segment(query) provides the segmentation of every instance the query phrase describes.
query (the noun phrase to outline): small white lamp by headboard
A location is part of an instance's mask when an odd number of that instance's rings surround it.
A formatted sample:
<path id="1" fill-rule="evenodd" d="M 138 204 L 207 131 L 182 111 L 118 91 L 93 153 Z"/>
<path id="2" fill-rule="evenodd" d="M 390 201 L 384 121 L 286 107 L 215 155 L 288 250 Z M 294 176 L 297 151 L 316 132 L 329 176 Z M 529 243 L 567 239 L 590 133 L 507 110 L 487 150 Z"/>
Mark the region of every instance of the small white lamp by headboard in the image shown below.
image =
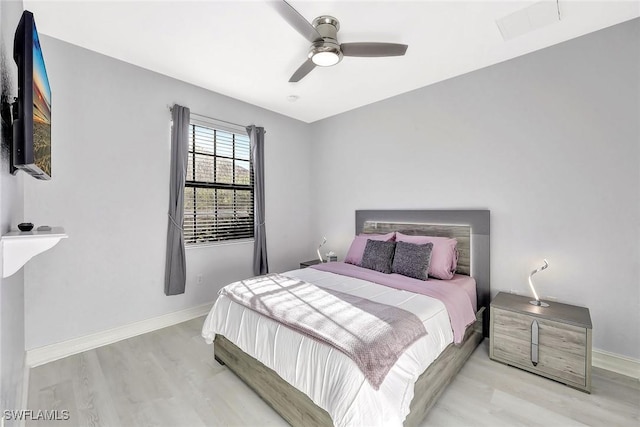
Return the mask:
<path id="1" fill-rule="evenodd" d="M 326 235 L 324 238 L 323 236 L 323 240 L 321 243 L 318 247 L 317 252 L 318 258 L 321 263 L 324 262 L 320 251 L 321 247 L 327 242 Z"/>
<path id="2" fill-rule="evenodd" d="M 542 307 L 549 307 L 549 304 L 546 303 L 541 301 L 540 300 L 536 291 L 533 285 L 532 278 L 533 275 L 548 268 L 549 265 L 547 260 L 545 258 L 544 260 L 544 265 L 537 269 L 532 271 L 530 274 L 528 279 L 529 285 L 532 291 L 535 298 L 535 300 L 529 301 L 530 304 Z"/>

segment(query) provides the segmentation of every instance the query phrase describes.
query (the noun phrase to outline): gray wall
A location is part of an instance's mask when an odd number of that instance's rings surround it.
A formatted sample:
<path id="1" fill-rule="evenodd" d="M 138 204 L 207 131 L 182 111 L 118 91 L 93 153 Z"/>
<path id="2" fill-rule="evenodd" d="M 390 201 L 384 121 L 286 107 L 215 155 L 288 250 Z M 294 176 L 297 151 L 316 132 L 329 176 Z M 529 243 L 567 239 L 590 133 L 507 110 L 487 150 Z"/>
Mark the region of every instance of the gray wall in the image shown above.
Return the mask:
<path id="1" fill-rule="evenodd" d="M 164 76 L 43 35 L 41 40 L 52 91 L 52 181 L 25 180 L 25 214 L 33 223 L 64 226 L 70 237 L 25 266 L 26 298 L 26 348 L 30 349 L 78 337 L 212 302 L 221 286 L 252 275 L 252 242 L 187 249 L 188 284 L 185 295 L 166 297 L 163 292 L 170 161 L 170 115 L 167 106 L 175 102 L 190 107 L 192 112 L 236 123 L 264 126 L 267 131 L 265 157 L 267 235 L 269 261 L 272 272 L 296 268 L 301 259 L 312 258 L 317 237 L 310 236 L 310 203 L 309 188 L 310 130 L 307 124 Z M 203 285 L 196 285 L 197 275 L 203 275 Z"/>
<path id="2" fill-rule="evenodd" d="M 0 274 L 0 387 L 1 397 L 0 402 L 1 410 L 20 409 L 23 386 L 23 375 L 25 347 L 24 308 L 24 280 L 23 271 L 22 270 L 3 280 Z M 4 234 L 23 220 L 23 175 L 13 176 L 9 173 L 9 141 L 7 137 L 11 135 L 11 129 L 2 122 L 0 130 L 1 138 L 0 171 L 0 234 Z M 0 3 L 0 52 L 1 90 L 2 98 L 12 101 L 17 94 L 17 67 L 13 59 L 13 40 L 15 31 L 23 9 L 22 1 L 4 2 Z M 16 424 L 10 420 L 9 425 Z"/>
<path id="3" fill-rule="evenodd" d="M 493 292 L 514 290 L 528 296 L 527 274 L 547 257 L 551 267 L 534 278 L 541 295 L 590 308 L 593 322 L 594 348 L 640 359 L 640 177 L 639 130 L 640 20 L 636 19 L 571 41 L 324 120 L 312 124 L 312 166 L 313 220 L 318 234 L 324 233 L 343 257 L 354 231 L 354 210 L 402 208 L 486 208 L 491 210 L 491 275 Z"/>

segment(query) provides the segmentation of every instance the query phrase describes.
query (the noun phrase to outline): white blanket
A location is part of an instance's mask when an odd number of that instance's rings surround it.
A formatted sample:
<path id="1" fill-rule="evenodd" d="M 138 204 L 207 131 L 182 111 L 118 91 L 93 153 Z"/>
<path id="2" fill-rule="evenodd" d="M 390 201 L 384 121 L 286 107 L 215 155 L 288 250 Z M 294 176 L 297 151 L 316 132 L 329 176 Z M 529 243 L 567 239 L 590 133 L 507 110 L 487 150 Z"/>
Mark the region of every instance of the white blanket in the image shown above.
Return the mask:
<path id="1" fill-rule="evenodd" d="M 337 426 L 357 425 L 384 426 L 400 426 L 409 412 L 415 382 L 419 376 L 454 338 L 444 304 L 432 298 L 386 287 L 366 281 L 311 269 L 289 271 L 283 275 L 297 278 L 340 291 L 404 309 L 417 315 L 425 326 L 428 334 L 417 341 L 400 357 L 377 391 L 373 389 L 355 363 L 341 352 L 317 341 L 310 339 L 220 295 L 208 316 L 203 327 L 202 335 L 209 343 L 213 341 L 215 334 L 221 334 L 247 353 L 278 373 L 281 377 L 311 398 L 314 403 L 327 411 Z"/>

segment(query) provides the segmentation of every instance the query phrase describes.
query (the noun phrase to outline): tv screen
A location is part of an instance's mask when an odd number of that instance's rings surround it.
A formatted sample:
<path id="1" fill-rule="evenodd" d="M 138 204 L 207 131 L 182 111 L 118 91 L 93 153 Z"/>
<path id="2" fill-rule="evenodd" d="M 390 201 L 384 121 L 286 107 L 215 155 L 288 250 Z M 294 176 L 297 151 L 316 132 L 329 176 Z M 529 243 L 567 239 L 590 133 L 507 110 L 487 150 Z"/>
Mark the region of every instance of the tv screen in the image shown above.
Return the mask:
<path id="1" fill-rule="evenodd" d="M 12 166 L 16 169 L 20 169 L 39 179 L 51 179 L 51 92 L 43 56 L 33 14 L 28 11 L 24 11 L 15 34 L 14 43 L 14 59 L 18 67 L 18 95 L 17 106 L 14 111 L 13 134 Z"/>

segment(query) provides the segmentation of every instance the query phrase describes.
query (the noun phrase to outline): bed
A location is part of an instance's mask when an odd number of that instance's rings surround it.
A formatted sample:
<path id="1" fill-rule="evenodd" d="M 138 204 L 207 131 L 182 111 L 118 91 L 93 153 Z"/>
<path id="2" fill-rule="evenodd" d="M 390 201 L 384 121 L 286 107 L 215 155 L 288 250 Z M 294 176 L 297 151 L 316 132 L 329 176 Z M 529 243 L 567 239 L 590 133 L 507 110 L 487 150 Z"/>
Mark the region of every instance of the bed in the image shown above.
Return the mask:
<path id="1" fill-rule="evenodd" d="M 401 301 L 402 308 L 416 312 L 430 332 L 410 347 L 400 357 L 377 390 L 361 378 L 362 374 L 345 355 L 279 324 L 273 320 L 221 298 L 216 303 L 203 328 L 203 336 L 214 341 L 215 358 L 234 372 L 293 426 L 367 425 L 419 425 L 441 393 L 485 336 L 490 295 L 489 282 L 489 210 L 426 211 L 369 210 L 356 212 L 356 234 L 382 234 L 395 231 L 411 236 L 422 235 L 457 238 L 459 255 L 456 279 L 465 284 L 471 275 L 475 280 L 474 305 L 476 321 L 460 333 L 457 344 L 453 343 L 451 324 L 443 324 L 443 317 L 448 321 L 448 312 L 439 301 L 428 301 L 420 296 L 412 296 L 409 303 L 384 286 L 315 269 L 293 270 L 283 276 L 312 282 L 317 281 L 328 287 L 350 288 L 372 300 Z M 239 320 L 225 322 L 235 314 Z"/>

